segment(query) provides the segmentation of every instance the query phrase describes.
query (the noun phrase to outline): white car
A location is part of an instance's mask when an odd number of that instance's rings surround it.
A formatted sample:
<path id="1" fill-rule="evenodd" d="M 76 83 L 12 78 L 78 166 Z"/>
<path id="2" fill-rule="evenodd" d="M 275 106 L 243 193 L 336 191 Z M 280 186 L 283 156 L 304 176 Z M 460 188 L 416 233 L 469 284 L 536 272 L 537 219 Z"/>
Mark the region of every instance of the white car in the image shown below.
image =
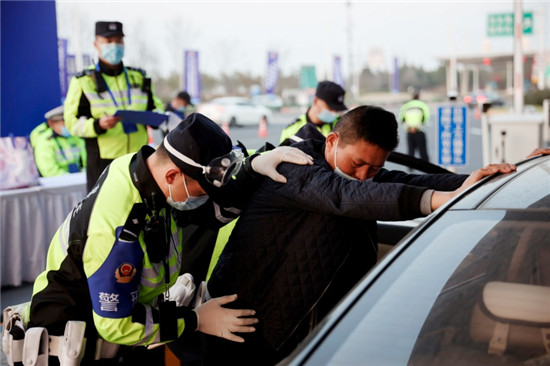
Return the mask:
<path id="1" fill-rule="evenodd" d="M 215 122 L 220 125 L 227 123 L 231 127 L 245 125 L 258 125 L 264 117 L 267 123 L 271 119 L 272 113 L 270 109 L 262 105 L 253 103 L 250 99 L 243 97 L 221 97 L 199 105 L 196 112 L 203 114 L 211 119 Z"/>
<path id="2" fill-rule="evenodd" d="M 277 95 L 275 94 L 264 94 L 262 95 L 258 95 L 253 97 L 253 99 L 252 99 L 254 103 L 263 105 L 274 111 L 280 111 L 284 104 L 283 99 Z"/>

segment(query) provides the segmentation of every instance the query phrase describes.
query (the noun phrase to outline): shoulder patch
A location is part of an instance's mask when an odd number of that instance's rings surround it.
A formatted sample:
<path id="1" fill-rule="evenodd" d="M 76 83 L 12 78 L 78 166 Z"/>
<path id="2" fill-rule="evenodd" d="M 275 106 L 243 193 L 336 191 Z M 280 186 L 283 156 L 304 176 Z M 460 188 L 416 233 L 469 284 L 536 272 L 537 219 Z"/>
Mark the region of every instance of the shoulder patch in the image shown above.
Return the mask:
<path id="1" fill-rule="evenodd" d="M 91 76 L 93 74 L 93 70 L 91 69 L 86 69 L 79 72 L 74 75 L 76 78 L 80 78 L 84 76 Z"/>
<path id="2" fill-rule="evenodd" d="M 147 73 L 146 72 L 144 69 L 130 66 L 126 66 L 126 69 L 133 71 L 135 71 L 139 72 L 144 76 L 146 76 Z"/>
<path id="3" fill-rule="evenodd" d="M 298 122 L 302 121 L 300 120 L 302 119 L 298 118 L 297 119 L 291 122 L 284 126 L 286 127 L 283 128 L 287 128 L 297 123 Z"/>

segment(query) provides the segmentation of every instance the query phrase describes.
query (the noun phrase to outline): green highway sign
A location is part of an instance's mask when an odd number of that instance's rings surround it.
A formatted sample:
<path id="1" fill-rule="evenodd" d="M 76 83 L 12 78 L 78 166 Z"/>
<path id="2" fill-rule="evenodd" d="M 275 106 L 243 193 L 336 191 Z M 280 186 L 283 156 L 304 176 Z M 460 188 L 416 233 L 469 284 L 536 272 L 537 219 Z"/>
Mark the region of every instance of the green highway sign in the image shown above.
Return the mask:
<path id="1" fill-rule="evenodd" d="M 513 36 L 514 32 L 514 13 L 501 13 L 497 14 L 488 14 L 488 21 L 487 36 Z M 523 15 L 523 34 L 533 34 L 533 12 L 524 12 Z"/>

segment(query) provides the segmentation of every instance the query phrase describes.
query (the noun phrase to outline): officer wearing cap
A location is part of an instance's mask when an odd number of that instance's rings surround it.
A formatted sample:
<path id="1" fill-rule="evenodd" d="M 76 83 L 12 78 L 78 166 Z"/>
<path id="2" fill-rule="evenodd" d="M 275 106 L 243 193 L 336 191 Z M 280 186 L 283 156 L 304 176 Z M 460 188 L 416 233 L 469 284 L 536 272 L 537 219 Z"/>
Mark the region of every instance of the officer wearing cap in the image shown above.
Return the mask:
<path id="1" fill-rule="evenodd" d="M 79 172 L 86 167 L 86 153 L 84 140 L 78 137 L 71 135 L 65 126 L 63 115 L 63 104 L 47 112 L 43 117 L 47 120 L 34 128 L 30 135 L 30 139 L 34 152 L 35 161 L 41 176 L 47 177 Z"/>
<path id="2" fill-rule="evenodd" d="M 167 121 L 160 126 L 160 128 L 165 135 L 176 126 L 179 121 L 185 118 L 186 113 L 194 106 L 191 102 L 191 97 L 187 91 L 180 91 L 170 102 L 165 105 L 165 111 L 173 113 L 175 118 L 170 117 Z"/>
<path id="3" fill-rule="evenodd" d="M 345 91 L 340 85 L 330 81 L 323 81 L 318 84 L 313 102 L 306 112 L 306 113 L 300 116 L 293 122 L 283 128 L 280 140 L 280 145 L 288 145 L 306 139 L 314 138 L 319 139 L 324 139 L 331 131 L 340 116 L 347 108 L 344 103 Z"/>
<path id="4" fill-rule="evenodd" d="M 51 241 L 45 271 L 35 280 L 31 304 L 29 327 L 45 327 L 50 336 L 62 336 L 68 320 L 78 320 L 86 322 L 84 360 L 88 362 L 100 356 L 104 358 L 123 356 L 129 358 L 145 349 L 141 346 L 178 339 L 182 334 L 198 331 L 240 342 L 243 338 L 231 332 L 251 332 L 256 319 L 248 317 L 255 313 L 251 310 L 230 310 L 221 306 L 236 299 L 234 295 L 213 299 L 194 309 L 176 306 L 170 299 L 169 289 L 178 279 L 186 246 L 195 244 L 183 242 L 185 224 L 189 222 L 220 226 L 237 216 L 249 197 L 257 173 L 285 181 L 276 171 L 277 164 L 284 161 L 306 164 L 312 161 L 297 149 L 282 147 L 243 162 L 241 153 L 234 150 L 230 139 L 217 124 L 200 114 L 192 114 L 168 134 L 157 150 L 145 144 L 137 153 L 128 154 L 114 160 L 106 169 L 91 192 L 74 207 Z M 133 346 L 117 352 L 103 352 L 104 344 Z"/>
<path id="5" fill-rule="evenodd" d="M 182 120 L 185 116 L 185 113 L 189 108 L 194 106 L 191 102 L 191 97 L 187 91 L 180 91 L 165 107 L 165 111 L 170 111 L 177 114 Z"/>
<path id="6" fill-rule="evenodd" d="M 89 192 L 105 167 L 114 159 L 128 153 L 135 152 L 148 141 L 146 126 L 142 124 L 123 124 L 120 117 L 114 115 L 117 110 L 149 111 L 154 110 L 163 111 L 162 102 L 154 95 L 151 80 L 144 70 L 124 65 L 122 61 L 124 54 L 124 39 L 123 24 L 115 21 L 98 21 L 95 25 L 95 38 L 94 45 L 98 53 L 99 61 L 76 74 L 71 80 L 65 102 L 65 122 L 71 134 L 85 139 L 87 154 L 87 184 Z"/>

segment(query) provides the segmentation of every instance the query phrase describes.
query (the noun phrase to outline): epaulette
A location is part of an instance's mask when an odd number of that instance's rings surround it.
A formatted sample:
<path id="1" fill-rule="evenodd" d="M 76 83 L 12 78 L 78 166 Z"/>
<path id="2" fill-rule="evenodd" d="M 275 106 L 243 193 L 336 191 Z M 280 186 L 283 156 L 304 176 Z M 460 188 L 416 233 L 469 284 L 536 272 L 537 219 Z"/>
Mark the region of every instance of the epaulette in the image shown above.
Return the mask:
<path id="1" fill-rule="evenodd" d="M 125 65 L 126 69 L 139 72 L 145 77 L 147 74 L 145 70 L 144 69 L 130 66 L 126 66 Z"/>
<path id="2" fill-rule="evenodd" d="M 298 118 L 297 119 L 287 124 L 284 128 L 287 128 L 298 122 L 302 121 L 300 120 L 302 119 Z"/>
<path id="3" fill-rule="evenodd" d="M 79 72 L 74 75 L 77 79 L 78 78 L 85 76 L 92 76 L 94 70 L 92 69 L 86 69 Z"/>

